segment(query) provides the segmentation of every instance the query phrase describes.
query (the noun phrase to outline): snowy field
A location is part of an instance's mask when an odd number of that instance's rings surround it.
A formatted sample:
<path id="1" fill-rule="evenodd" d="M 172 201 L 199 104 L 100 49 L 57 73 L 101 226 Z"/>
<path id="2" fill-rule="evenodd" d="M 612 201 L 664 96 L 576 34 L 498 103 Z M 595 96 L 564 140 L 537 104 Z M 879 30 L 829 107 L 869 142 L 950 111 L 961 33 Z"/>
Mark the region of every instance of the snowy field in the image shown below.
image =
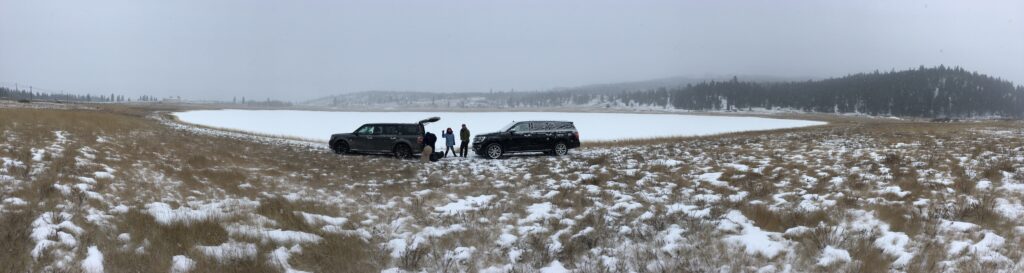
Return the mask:
<path id="1" fill-rule="evenodd" d="M 918 123 L 877 120 L 840 122 L 798 130 L 745 133 L 632 146 L 595 143 L 562 157 L 527 156 L 496 160 L 447 158 L 431 163 L 366 155 L 335 155 L 322 144 L 209 129 L 141 115 L 79 110 L 0 109 L 0 272 L 486 272 L 491 273 L 600 272 L 1024 272 L 1024 125 L 1012 122 Z"/>
<path id="2" fill-rule="evenodd" d="M 221 128 L 227 128 L 273 135 L 293 136 L 307 139 L 326 140 L 332 133 L 351 132 L 364 123 L 410 123 L 434 116 L 440 117 L 441 121 L 427 126 L 427 130 L 437 132 L 447 128 L 459 129 L 465 123 L 474 134 L 493 132 L 514 121 L 535 120 L 557 120 L 574 121 L 583 141 L 597 141 L 662 137 L 710 135 L 731 132 L 766 130 L 821 125 L 825 122 L 744 117 L 707 116 L 664 114 L 590 113 L 538 112 L 341 112 L 276 110 L 201 110 L 176 113 L 180 120 L 190 123 Z"/>

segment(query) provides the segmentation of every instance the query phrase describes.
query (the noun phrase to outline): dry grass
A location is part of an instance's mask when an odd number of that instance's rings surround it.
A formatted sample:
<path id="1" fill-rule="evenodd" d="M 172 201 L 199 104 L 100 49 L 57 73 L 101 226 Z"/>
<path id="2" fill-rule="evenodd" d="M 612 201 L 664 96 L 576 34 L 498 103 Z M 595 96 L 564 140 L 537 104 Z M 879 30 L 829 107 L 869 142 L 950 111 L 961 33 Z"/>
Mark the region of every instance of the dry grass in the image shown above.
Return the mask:
<path id="1" fill-rule="evenodd" d="M 801 271 L 828 272 L 945 271 L 948 241 L 934 239 L 950 235 L 939 228 L 941 220 L 970 222 L 1007 239 L 1001 254 L 1014 261 L 1020 260 L 1022 242 L 1013 230 L 1024 223 L 1003 216 L 995 205 L 998 199 L 1019 200 L 1019 193 L 994 190 L 1007 180 L 1020 182 L 1024 163 L 1011 156 L 1023 154 L 1021 137 L 999 137 L 979 130 L 1020 130 L 1020 124 L 1004 122 L 937 124 L 828 117 L 829 126 L 689 138 L 672 138 L 593 143 L 565 158 L 531 157 L 473 163 L 450 161 L 426 166 L 377 156 L 337 156 L 324 149 L 248 141 L 225 134 L 221 136 L 171 129 L 149 118 L 158 109 L 107 105 L 100 110 L 0 109 L 0 156 L 26 163 L 24 167 L 5 167 L 2 173 L 18 181 L 4 186 L 0 199 L 19 197 L 28 205 L 5 205 L 0 213 L 0 272 L 47 271 L 62 257 L 72 256 L 72 264 L 62 270 L 74 272 L 90 245 L 102 250 L 107 272 L 169 271 L 172 256 L 183 255 L 196 261 L 196 272 L 281 272 L 283 267 L 268 254 L 295 245 L 230 234 L 233 227 L 250 225 L 260 231 L 288 231 L 314 235 L 322 239 L 304 244 L 284 262 L 296 269 L 319 272 L 376 272 L 389 268 L 434 272 L 474 272 L 493 265 L 509 265 L 510 272 L 533 272 L 556 261 L 581 272 L 748 272 L 788 263 Z M 790 229 L 809 228 L 809 232 L 784 236 L 794 248 L 774 258 L 751 255 L 721 239 L 737 232 L 719 229 L 723 215 L 736 210 L 765 232 L 783 233 Z M 78 245 L 34 259 L 28 254 L 36 243 L 31 237 L 32 222 L 45 212 L 66 213 L 84 231 L 74 236 Z M 875 242 L 880 232 L 852 232 L 847 224 L 850 210 L 865 210 L 892 232 L 901 232 L 912 238 L 915 257 L 906 267 L 894 268 L 895 257 L 881 252 Z M 174 208 L 195 208 L 221 201 L 248 200 L 259 204 L 226 208 L 224 215 L 163 224 L 147 210 L 147 204 L 164 203 Z M 255 244 L 258 255 L 225 263 L 202 255 L 196 246 L 217 246 L 230 240 Z M 448 215 L 435 209 L 471 196 L 494 196 L 483 208 Z M 846 249 L 853 261 L 825 266 L 815 265 L 826 245 Z M 1011 267 L 968 259 L 954 261 L 953 271 L 978 272 Z M 304 219 L 303 213 L 347 219 L 333 233 Z M 529 220 L 529 205 L 548 203 L 560 217 Z M 54 131 L 67 132 L 68 141 L 36 161 L 33 153 L 54 145 Z M 706 217 L 668 211 L 676 203 L 708 209 Z M 85 189 L 76 189 L 80 177 L 90 177 L 112 168 L 114 178 L 98 178 Z M 467 261 L 451 256 L 458 247 L 474 248 Z M 410 243 L 396 257 L 390 245 L 398 238 Z M 699 174 L 720 173 L 721 185 L 698 179 Z M 460 230 L 433 236 L 426 229 L 459 227 Z M 678 242 L 666 241 L 671 228 L 683 229 Z M 502 234 L 517 237 L 511 245 L 496 244 Z M 655 163 L 657 159 L 675 159 L 679 164 Z M 978 240 L 979 233 L 954 238 Z M 739 170 L 727 164 L 743 164 L 748 170 Z M 913 204 L 923 198 L 931 201 L 925 205 Z M 938 177 L 949 177 L 950 184 L 943 184 Z M 80 163 L 90 149 L 92 158 Z M 987 180 L 991 189 L 978 188 Z"/>

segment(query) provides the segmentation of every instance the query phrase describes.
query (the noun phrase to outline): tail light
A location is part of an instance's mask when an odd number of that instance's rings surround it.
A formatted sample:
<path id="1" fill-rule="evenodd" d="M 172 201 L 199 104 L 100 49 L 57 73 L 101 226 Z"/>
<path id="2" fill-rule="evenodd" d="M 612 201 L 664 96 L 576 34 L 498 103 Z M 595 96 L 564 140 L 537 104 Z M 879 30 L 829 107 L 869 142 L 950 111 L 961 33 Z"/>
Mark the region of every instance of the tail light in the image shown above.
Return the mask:
<path id="1" fill-rule="evenodd" d="M 574 134 L 575 138 L 578 140 L 580 139 L 580 135 L 578 131 L 575 131 Z"/>
<path id="2" fill-rule="evenodd" d="M 421 136 L 417 137 L 417 142 L 418 144 L 422 144 L 423 142 L 423 138 L 424 137 Z"/>

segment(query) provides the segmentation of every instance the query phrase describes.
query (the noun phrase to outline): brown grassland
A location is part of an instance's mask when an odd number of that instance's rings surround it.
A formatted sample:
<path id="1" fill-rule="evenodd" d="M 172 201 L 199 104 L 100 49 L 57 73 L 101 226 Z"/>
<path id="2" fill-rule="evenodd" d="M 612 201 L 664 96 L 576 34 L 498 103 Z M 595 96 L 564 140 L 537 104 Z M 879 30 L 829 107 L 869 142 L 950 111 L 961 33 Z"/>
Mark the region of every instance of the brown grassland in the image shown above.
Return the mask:
<path id="1" fill-rule="evenodd" d="M 1022 270 L 1023 222 L 1024 170 L 1024 124 L 1012 121 L 933 123 L 879 119 L 813 116 L 831 122 L 826 126 L 687 138 L 669 138 L 591 143 L 563 158 L 525 156 L 500 160 L 449 160 L 429 165 L 372 155 L 336 155 L 319 145 L 278 145 L 235 137 L 241 132 L 214 134 L 171 128 L 156 118 L 157 108 L 108 105 L 90 109 L 0 109 L 0 164 L 0 223 L 0 272 L 81 272 L 91 246 L 100 251 L 105 272 L 172 272 L 173 256 L 184 256 L 193 263 L 190 272 L 283 272 L 289 269 L 316 272 L 377 272 L 391 268 L 413 272 L 535 272 L 555 261 L 578 272 L 783 272 L 786 268 L 807 272 L 982 272 Z M 731 236 L 757 233 L 743 223 L 751 224 L 785 249 L 779 254 L 751 251 L 753 246 L 731 243 Z M 439 207 L 475 196 L 493 196 L 469 209 L 449 213 Z M 825 248 L 841 248 L 849 254 L 848 261 L 821 263 Z M 254 254 L 241 247 L 213 256 L 204 248 L 232 242 L 254 247 Z M 893 234 L 906 236 L 909 242 L 893 244 L 910 256 L 883 246 Z M 308 240 L 277 239 L 276 234 L 317 238 Z M 551 205 L 547 215 L 536 213 L 541 204 Z M 716 172 L 719 184 L 700 175 Z M 325 216 L 335 220 L 310 220 L 309 215 Z M 729 218 L 738 213 L 750 222 Z M 948 223 L 964 223 L 962 231 Z M 678 203 L 693 207 L 680 212 Z"/>

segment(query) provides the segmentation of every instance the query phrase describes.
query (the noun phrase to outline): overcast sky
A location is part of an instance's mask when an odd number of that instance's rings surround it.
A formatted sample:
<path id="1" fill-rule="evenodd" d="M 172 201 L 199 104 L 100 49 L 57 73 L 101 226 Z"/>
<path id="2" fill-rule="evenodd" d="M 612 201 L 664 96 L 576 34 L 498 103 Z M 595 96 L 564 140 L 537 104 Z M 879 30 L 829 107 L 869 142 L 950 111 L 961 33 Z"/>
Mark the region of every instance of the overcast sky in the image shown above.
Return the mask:
<path id="1" fill-rule="evenodd" d="M 853 73 L 938 65 L 959 66 L 1024 84 L 1024 1 L 820 1 L 604 1 L 598 0 L 564 1 L 543 0 L 489 1 L 274 1 L 161 0 L 93 1 L 0 0 L 0 85 L 9 86 L 15 82 L 53 90 L 100 93 L 145 94 L 201 99 L 230 99 L 234 96 L 303 100 L 336 93 L 369 90 L 464 91 L 531 90 L 678 76 L 750 74 L 796 77 L 832 77 Z"/>

